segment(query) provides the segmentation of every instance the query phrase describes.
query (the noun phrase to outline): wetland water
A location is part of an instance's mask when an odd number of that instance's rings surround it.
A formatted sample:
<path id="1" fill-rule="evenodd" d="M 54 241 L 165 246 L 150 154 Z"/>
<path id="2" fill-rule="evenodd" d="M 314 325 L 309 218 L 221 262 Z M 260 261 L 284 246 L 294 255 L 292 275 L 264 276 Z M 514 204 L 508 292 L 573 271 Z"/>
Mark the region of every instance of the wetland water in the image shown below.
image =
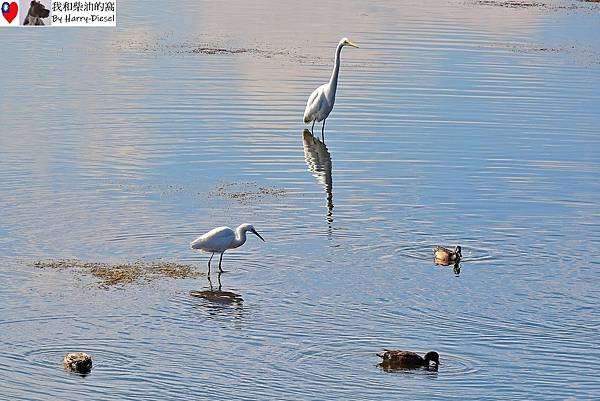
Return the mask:
<path id="1" fill-rule="evenodd" d="M 323 399 L 591 399 L 600 393 L 600 286 L 600 136 L 600 8 L 578 1 L 528 2 L 529 6 L 483 1 L 330 2 L 232 2 L 226 12 L 219 2 L 183 1 L 176 10 L 137 2 L 119 2 L 117 29 L 1 29 L 0 246 L 0 399 Z M 209 282 L 203 274 L 108 286 L 83 270 L 38 268 L 35 261 L 75 259 L 101 264 L 165 260 L 206 270 L 207 256 L 191 252 L 189 242 L 212 227 L 251 222 L 268 242 L 250 236 L 245 246 L 224 255 L 225 274 Z M 325 143 L 303 132 L 302 115 L 308 94 L 329 77 L 336 43 L 345 35 L 361 47 L 344 49 L 335 109 L 327 122 Z M 440 352 L 440 371 L 383 372 L 374 353 L 386 347 Z M 62 371 L 62 356 L 73 349 L 88 352 L 95 359 L 93 372 L 85 378 Z M 460 272 L 434 265 L 430 246 L 461 244 L 464 257 Z"/>

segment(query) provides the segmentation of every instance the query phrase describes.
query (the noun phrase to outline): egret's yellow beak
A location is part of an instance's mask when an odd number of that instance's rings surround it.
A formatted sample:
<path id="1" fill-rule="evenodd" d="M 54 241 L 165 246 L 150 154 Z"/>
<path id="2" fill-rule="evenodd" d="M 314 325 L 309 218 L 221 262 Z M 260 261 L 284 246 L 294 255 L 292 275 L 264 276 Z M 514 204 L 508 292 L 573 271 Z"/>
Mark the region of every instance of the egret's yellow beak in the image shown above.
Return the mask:
<path id="1" fill-rule="evenodd" d="M 353 47 L 358 48 L 360 47 L 349 40 L 347 40 L 346 44 Z"/>

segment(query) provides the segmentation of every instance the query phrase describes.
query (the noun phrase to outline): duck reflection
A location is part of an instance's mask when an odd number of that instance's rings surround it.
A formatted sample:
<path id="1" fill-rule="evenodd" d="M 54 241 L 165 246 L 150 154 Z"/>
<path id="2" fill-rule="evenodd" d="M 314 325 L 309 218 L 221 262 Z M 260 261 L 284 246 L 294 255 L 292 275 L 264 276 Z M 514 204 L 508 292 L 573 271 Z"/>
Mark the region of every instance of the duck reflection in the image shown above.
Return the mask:
<path id="1" fill-rule="evenodd" d="M 455 276 L 459 276 L 461 271 L 460 263 L 456 263 L 453 267 L 453 271 L 455 275 Z"/>
<path id="2" fill-rule="evenodd" d="M 209 289 L 201 291 L 190 291 L 190 295 L 195 297 L 202 298 L 214 304 L 220 305 L 224 305 L 241 306 L 243 303 L 243 299 L 240 294 L 234 292 L 222 290 L 221 275 L 220 271 L 217 277 L 218 283 L 218 289 L 214 288 L 210 275 L 207 276 L 208 281 L 209 285 Z"/>
<path id="3" fill-rule="evenodd" d="M 377 364 L 377 366 L 387 373 L 415 373 L 421 371 L 426 372 L 437 373 L 439 369 L 437 365 L 421 367 L 396 365 L 383 362 Z"/>
<path id="4" fill-rule="evenodd" d="M 453 272 L 457 278 L 460 274 L 461 270 L 460 261 L 451 262 L 449 261 L 441 261 L 438 259 L 434 258 L 434 263 L 439 266 L 453 266 Z"/>
<path id="5" fill-rule="evenodd" d="M 386 364 L 380 363 L 376 365 L 387 373 L 400 373 L 409 374 L 422 373 L 426 373 L 426 376 L 431 376 L 436 377 L 438 373 L 438 367 L 426 367 L 419 369 L 410 368 L 404 367 L 399 367 Z"/>
<path id="6" fill-rule="evenodd" d="M 327 197 L 327 219 L 329 223 L 333 223 L 333 208 L 332 175 L 332 169 L 331 156 L 325 144 L 311 133 L 308 129 L 304 129 L 303 134 L 303 140 L 305 161 L 309 170 L 313 175 L 324 187 Z"/>

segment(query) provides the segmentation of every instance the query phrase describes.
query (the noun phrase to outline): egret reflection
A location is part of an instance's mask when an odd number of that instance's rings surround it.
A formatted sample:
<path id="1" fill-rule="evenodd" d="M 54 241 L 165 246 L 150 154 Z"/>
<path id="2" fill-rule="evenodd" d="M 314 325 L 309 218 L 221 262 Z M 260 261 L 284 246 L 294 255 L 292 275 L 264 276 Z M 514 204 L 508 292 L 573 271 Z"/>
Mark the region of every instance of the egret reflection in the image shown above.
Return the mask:
<path id="1" fill-rule="evenodd" d="M 332 167 L 331 156 L 325 144 L 311 133 L 308 129 L 304 129 L 303 134 L 303 141 L 305 161 L 309 170 L 317 180 L 325 188 L 327 203 L 327 219 L 329 223 L 333 222 L 333 208 L 332 175 Z"/>
<path id="2" fill-rule="evenodd" d="M 229 305 L 242 305 L 243 299 L 240 294 L 234 292 L 222 290 L 221 275 L 220 271 L 217 277 L 218 288 L 216 290 L 211 279 L 210 275 L 207 275 L 207 279 L 210 287 L 206 290 L 198 291 L 190 291 L 190 295 L 195 297 L 202 298 L 214 304 Z"/>

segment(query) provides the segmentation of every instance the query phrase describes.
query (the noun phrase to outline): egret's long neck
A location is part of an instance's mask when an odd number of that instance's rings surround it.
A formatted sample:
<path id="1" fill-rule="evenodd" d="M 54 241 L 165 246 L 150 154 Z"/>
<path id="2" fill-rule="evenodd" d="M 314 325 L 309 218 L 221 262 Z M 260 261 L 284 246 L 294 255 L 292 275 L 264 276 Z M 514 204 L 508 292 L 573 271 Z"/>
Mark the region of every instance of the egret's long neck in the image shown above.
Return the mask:
<path id="1" fill-rule="evenodd" d="M 340 58 L 341 52 L 343 45 L 341 42 L 337 47 L 335 55 L 335 59 L 334 66 L 331 77 L 329 83 L 329 85 L 331 89 L 331 94 L 334 95 L 336 91 L 339 72 L 340 66 Z"/>
<path id="2" fill-rule="evenodd" d="M 232 244 L 231 244 L 230 248 L 236 248 L 242 245 L 246 242 L 246 231 L 240 228 L 236 228 L 236 237 Z"/>

